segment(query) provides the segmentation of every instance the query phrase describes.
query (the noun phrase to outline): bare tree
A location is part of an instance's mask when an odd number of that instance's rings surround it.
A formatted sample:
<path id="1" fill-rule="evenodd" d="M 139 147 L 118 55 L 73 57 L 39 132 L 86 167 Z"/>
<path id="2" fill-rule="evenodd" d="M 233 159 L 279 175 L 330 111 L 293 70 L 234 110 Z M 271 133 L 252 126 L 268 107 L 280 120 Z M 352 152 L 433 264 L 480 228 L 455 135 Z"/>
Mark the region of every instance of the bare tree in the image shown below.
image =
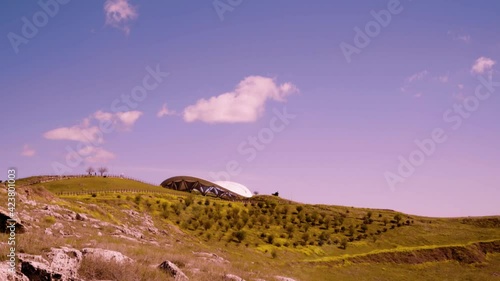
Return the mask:
<path id="1" fill-rule="evenodd" d="M 104 173 L 108 172 L 108 169 L 105 167 L 102 167 L 98 168 L 98 171 L 102 177 L 104 174 Z"/>
<path id="2" fill-rule="evenodd" d="M 96 170 L 92 167 L 88 167 L 86 170 L 86 172 L 89 174 L 87 175 L 92 175 L 95 171 Z"/>

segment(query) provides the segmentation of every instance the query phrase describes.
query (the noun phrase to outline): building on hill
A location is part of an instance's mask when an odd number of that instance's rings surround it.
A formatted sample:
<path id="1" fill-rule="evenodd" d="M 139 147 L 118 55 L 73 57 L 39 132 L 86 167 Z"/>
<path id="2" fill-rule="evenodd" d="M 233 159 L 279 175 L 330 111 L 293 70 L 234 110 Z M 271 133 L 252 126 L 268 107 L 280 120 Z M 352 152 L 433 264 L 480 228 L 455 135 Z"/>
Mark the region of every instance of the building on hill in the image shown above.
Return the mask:
<path id="1" fill-rule="evenodd" d="M 178 176 L 167 179 L 161 183 L 161 186 L 171 189 L 190 192 L 195 191 L 199 192 L 204 195 L 211 194 L 221 198 L 231 199 L 242 198 L 248 198 L 252 197 L 252 192 L 245 186 L 241 184 L 235 182 L 225 181 L 219 181 L 213 182 L 199 178 L 187 176 Z"/>

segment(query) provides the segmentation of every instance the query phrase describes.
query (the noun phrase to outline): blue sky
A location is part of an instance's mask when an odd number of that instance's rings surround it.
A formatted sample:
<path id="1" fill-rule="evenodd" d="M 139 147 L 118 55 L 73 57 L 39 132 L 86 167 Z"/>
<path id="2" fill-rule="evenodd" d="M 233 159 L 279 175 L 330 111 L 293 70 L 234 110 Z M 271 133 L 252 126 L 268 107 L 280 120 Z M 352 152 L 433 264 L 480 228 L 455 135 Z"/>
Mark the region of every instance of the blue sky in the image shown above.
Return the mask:
<path id="1" fill-rule="evenodd" d="M 500 50 L 499 17 L 500 5 L 495 1 L 271 1 L 152 1 L 98 0 L 90 1 L 7 1 L 0 12 L 0 76 L 3 116 L 1 122 L 0 170 L 16 167 L 20 176 L 65 173 L 83 173 L 88 166 L 107 166 L 109 171 L 157 183 L 174 175 L 193 175 L 215 180 L 230 178 L 262 193 L 279 192 L 284 197 L 303 202 L 394 209 L 415 214 L 440 216 L 498 215 L 500 192 L 499 104 L 498 65 Z M 358 50 L 347 57 L 341 47 L 348 45 Z M 122 100 L 134 92 L 138 99 L 127 105 Z M 368 38 L 368 45 L 356 44 L 358 37 Z M 103 132 L 101 124 L 110 125 L 110 132 Z M 427 151 L 416 143 L 427 143 Z M 379 23 L 373 14 L 382 15 Z"/>

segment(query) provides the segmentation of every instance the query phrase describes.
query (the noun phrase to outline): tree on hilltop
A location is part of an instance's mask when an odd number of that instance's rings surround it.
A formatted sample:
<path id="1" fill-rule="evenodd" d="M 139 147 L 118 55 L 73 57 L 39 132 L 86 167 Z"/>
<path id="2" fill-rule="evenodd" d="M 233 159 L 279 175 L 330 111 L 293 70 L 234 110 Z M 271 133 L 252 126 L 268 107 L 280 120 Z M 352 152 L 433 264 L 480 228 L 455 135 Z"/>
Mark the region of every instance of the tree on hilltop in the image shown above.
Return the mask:
<path id="1" fill-rule="evenodd" d="M 102 177 L 103 176 L 105 172 L 106 173 L 108 172 L 108 168 L 104 167 L 100 167 L 98 170 L 98 171 Z"/>
<path id="2" fill-rule="evenodd" d="M 88 167 L 86 170 L 86 172 L 89 174 L 87 175 L 92 175 L 95 171 L 96 170 L 92 167 Z"/>

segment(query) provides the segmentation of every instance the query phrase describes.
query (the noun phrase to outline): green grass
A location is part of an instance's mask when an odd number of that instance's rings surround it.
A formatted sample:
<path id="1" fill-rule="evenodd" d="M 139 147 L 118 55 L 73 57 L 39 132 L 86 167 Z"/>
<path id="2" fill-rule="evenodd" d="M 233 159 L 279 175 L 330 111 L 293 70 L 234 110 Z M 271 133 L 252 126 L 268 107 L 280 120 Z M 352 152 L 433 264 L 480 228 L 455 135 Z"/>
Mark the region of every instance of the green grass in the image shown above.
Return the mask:
<path id="1" fill-rule="evenodd" d="M 134 190 L 156 192 L 164 192 L 167 190 L 160 186 L 155 186 L 136 181 L 126 179 L 116 178 L 92 177 L 86 178 L 73 178 L 55 181 L 36 184 L 34 184 L 43 186 L 48 190 L 54 193 L 67 192 L 82 192 L 105 191 L 130 190 Z"/>
<path id="2" fill-rule="evenodd" d="M 481 218 L 432 218 L 403 214 L 395 211 L 335 206 L 302 204 L 271 196 L 258 196 L 247 202 L 231 202 L 209 197 L 170 190 L 130 180 L 115 178 L 90 177 L 61 180 L 36 184 L 28 187 L 42 194 L 45 189 L 54 194 L 69 192 L 89 192 L 76 195 L 63 194 L 50 202 L 113 224 L 133 223 L 123 210 L 134 210 L 152 217 L 157 228 L 169 230 L 172 246 L 167 252 L 178 254 L 181 260 L 192 259 L 184 254 L 202 250 L 221 253 L 230 260 L 233 268 L 247 279 L 269 276 L 280 273 L 302 280 L 436 280 L 436 276 L 453 276 L 445 280 L 492 280 L 495 266 L 500 265 L 500 255 L 489 255 L 487 263 L 482 264 L 484 271 L 472 266 L 461 266 L 455 262 L 428 263 L 421 265 L 355 264 L 333 265 L 329 263 L 370 254 L 427 249 L 465 245 L 479 241 L 500 240 L 500 229 L 494 221 L 499 217 Z M 99 243 L 124 250 L 135 259 L 148 261 L 157 249 L 153 245 L 139 248 L 127 242 L 126 248 L 122 239 L 107 236 L 107 229 L 102 230 L 103 236 L 95 238 L 94 230 L 83 227 L 77 230 Z M 66 238 L 69 245 L 89 243 L 86 239 Z M 136 190 L 141 193 L 106 193 L 102 191 Z M 351 239 L 346 249 L 340 249 L 339 242 L 343 239 Z M 398 226 L 394 219 L 398 214 L 405 225 Z M 259 272 L 260 276 L 245 275 L 245 272 Z M 348 233 L 352 225 L 353 237 Z M 37 240 L 37 236 L 26 240 Z M 270 244 L 269 235 L 274 238 Z M 363 223 L 367 229 L 363 232 Z M 94 197 L 90 192 L 97 192 Z"/>

